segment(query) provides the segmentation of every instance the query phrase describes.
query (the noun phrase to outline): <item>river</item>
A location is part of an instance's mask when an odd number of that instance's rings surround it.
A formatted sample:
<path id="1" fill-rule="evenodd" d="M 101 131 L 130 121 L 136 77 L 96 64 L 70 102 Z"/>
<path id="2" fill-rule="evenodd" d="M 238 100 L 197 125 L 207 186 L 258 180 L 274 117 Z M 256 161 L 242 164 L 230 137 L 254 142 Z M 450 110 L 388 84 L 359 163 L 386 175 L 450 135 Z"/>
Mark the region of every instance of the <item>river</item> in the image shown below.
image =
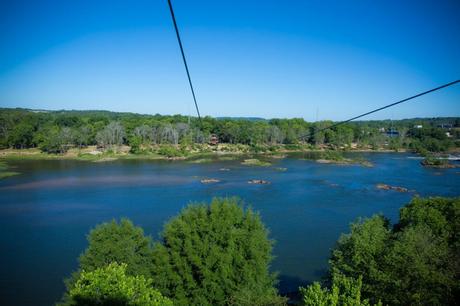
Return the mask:
<path id="1" fill-rule="evenodd" d="M 397 221 L 399 208 L 417 194 L 421 196 L 460 196 L 460 169 L 431 169 L 420 166 L 420 160 L 411 158 L 410 154 L 394 153 L 359 153 L 375 165 L 371 168 L 355 165 L 322 164 L 296 157 L 274 160 L 271 167 L 242 166 L 239 160 L 221 161 L 200 164 L 181 161 L 158 161 L 122 160 L 99 163 L 67 160 L 35 161 L 30 160 L 9 162 L 20 175 L 0 180 L 0 300 L 2 305 L 51 305 L 60 298 L 64 290 L 63 279 L 77 268 L 77 257 L 86 248 L 86 234 L 97 224 L 115 218 L 128 217 L 156 240 L 164 224 L 190 202 L 208 201 L 215 196 L 238 196 L 260 213 L 264 222 L 270 230 L 270 237 L 276 240 L 272 270 L 279 272 L 281 292 L 295 291 L 299 285 L 320 279 L 324 275 L 330 250 L 341 233 L 347 231 L 350 223 L 357 218 L 382 213 L 393 221 Z M 408 188 L 411 192 L 404 193 L 376 189 L 378 183 Z M 247 184 L 250 179 L 263 179 L 272 183 L 264 185 Z M 203 184 L 199 181 L 204 178 L 220 179 L 219 183 Z"/>

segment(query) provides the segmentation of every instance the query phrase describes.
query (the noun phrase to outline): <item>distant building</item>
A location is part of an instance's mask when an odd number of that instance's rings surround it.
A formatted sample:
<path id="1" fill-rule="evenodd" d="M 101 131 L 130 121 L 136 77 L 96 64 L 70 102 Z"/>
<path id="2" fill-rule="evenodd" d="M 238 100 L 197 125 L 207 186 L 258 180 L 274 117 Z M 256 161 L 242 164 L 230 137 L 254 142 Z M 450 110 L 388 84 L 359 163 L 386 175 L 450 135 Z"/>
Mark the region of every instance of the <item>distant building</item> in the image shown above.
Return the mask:
<path id="1" fill-rule="evenodd" d="M 442 123 L 444 124 L 440 124 L 436 127 L 440 128 L 445 129 L 452 129 L 453 127 L 453 125 L 448 123 Z"/>
<path id="2" fill-rule="evenodd" d="M 387 131 L 386 132 L 385 134 L 389 137 L 399 137 L 399 131 L 398 131 L 394 129 L 391 129 Z"/>
<path id="3" fill-rule="evenodd" d="M 209 144 L 212 145 L 217 145 L 219 143 L 218 138 L 215 134 L 212 134 L 210 138 Z"/>
<path id="4" fill-rule="evenodd" d="M 385 128 L 383 127 L 382 127 L 378 129 L 380 131 L 378 132 L 384 133 L 385 132 Z"/>
<path id="5" fill-rule="evenodd" d="M 423 125 L 414 125 L 414 128 L 419 129 L 423 128 Z"/>

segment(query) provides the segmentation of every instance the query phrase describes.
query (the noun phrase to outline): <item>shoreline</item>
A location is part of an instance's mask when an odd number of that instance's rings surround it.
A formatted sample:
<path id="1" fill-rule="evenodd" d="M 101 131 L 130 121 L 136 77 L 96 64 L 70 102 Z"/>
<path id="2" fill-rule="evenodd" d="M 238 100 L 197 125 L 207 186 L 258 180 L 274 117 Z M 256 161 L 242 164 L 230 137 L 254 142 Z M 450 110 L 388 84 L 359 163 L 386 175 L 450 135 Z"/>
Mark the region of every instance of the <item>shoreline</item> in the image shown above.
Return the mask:
<path id="1" fill-rule="evenodd" d="M 122 159 L 129 160 L 155 160 L 178 161 L 189 161 L 198 163 L 202 160 L 222 157 L 224 160 L 230 158 L 235 159 L 246 156 L 259 156 L 264 158 L 277 159 L 287 158 L 287 154 L 300 154 L 305 153 L 320 154 L 329 151 L 322 148 L 317 148 L 313 149 L 309 148 L 289 149 L 282 148 L 276 151 L 258 152 L 230 150 L 226 151 L 222 150 L 208 151 L 189 151 L 183 156 L 170 157 L 151 152 L 138 154 L 130 153 L 126 148 L 117 152 L 111 152 L 97 151 L 92 147 L 80 149 L 72 149 L 65 153 L 61 154 L 45 153 L 36 148 L 28 149 L 0 149 L 0 160 L 72 160 L 96 162 L 111 161 Z M 348 149 L 346 150 L 339 150 L 333 151 L 339 154 L 356 153 L 408 153 L 407 149 L 397 151 L 385 149 L 371 150 L 373 149 Z M 327 163 L 347 163 L 349 159 L 339 160 L 329 159 L 322 157 L 310 158 L 319 162 L 327 161 Z"/>

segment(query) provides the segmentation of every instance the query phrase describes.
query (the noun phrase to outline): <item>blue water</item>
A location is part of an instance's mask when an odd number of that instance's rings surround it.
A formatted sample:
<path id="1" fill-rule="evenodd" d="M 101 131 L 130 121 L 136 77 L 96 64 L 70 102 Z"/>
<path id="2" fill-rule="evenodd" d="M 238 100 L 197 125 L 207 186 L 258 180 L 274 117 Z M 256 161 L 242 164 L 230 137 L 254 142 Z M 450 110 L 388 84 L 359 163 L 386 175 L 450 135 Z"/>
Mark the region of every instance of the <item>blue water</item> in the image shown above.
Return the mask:
<path id="1" fill-rule="evenodd" d="M 409 154 L 383 153 L 360 154 L 375 164 L 372 168 L 323 164 L 294 157 L 273 161 L 273 167 L 252 167 L 240 165 L 240 161 L 223 161 L 204 164 L 158 161 L 119 161 L 100 163 L 73 161 L 21 161 L 9 163 L 22 175 L 0 180 L 0 305 L 51 305 L 60 298 L 64 290 L 63 279 L 77 268 L 77 257 L 86 248 L 86 233 L 97 224 L 115 218 L 128 217 L 156 240 L 164 223 L 192 201 L 208 201 L 215 196 L 238 196 L 260 213 L 276 243 L 274 251 L 276 257 L 271 270 L 279 272 L 281 292 L 294 291 L 301 285 L 321 278 L 326 270 L 330 250 L 341 233 L 348 231 L 348 224 L 360 216 L 366 217 L 376 213 L 382 213 L 393 221 L 397 221 L 399 208 L 417 194 L 421 196 L 460 196 L 460 169 L 429 169 L 421 167 L 418 160 L 409 158 Z M 379 190 L 374 186 L 379 183 L 405 187 L 414 191 L 407 193 Z M 246 183 L 251 179 L 262 179 L 270 181 L 270 185 L 255 185 Z M 215 184 L 201 184 L 201 178 L 216 178 L 222 181 Z M 285 167 L 287 171 L 279 171 L 278 167 Z M 227 167 L 231 171 L 219 171 Z"/>

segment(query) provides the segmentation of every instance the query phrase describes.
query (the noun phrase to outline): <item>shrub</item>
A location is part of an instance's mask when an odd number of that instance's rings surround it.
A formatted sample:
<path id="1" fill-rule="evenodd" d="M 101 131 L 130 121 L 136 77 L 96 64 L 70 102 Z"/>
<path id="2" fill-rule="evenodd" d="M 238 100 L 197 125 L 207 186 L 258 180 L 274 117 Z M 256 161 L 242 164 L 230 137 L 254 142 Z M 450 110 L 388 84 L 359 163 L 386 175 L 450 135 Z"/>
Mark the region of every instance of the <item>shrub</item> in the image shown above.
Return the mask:
<path id="1" fill-rule="evenodd" d="M 183 155 L 183 154 L 180 150 L 175 147 L 171 145 L 163 145 L 159 148 L 158 153 L 159 154 L 170 158 L 173 157 L 178 157 Z"/>

